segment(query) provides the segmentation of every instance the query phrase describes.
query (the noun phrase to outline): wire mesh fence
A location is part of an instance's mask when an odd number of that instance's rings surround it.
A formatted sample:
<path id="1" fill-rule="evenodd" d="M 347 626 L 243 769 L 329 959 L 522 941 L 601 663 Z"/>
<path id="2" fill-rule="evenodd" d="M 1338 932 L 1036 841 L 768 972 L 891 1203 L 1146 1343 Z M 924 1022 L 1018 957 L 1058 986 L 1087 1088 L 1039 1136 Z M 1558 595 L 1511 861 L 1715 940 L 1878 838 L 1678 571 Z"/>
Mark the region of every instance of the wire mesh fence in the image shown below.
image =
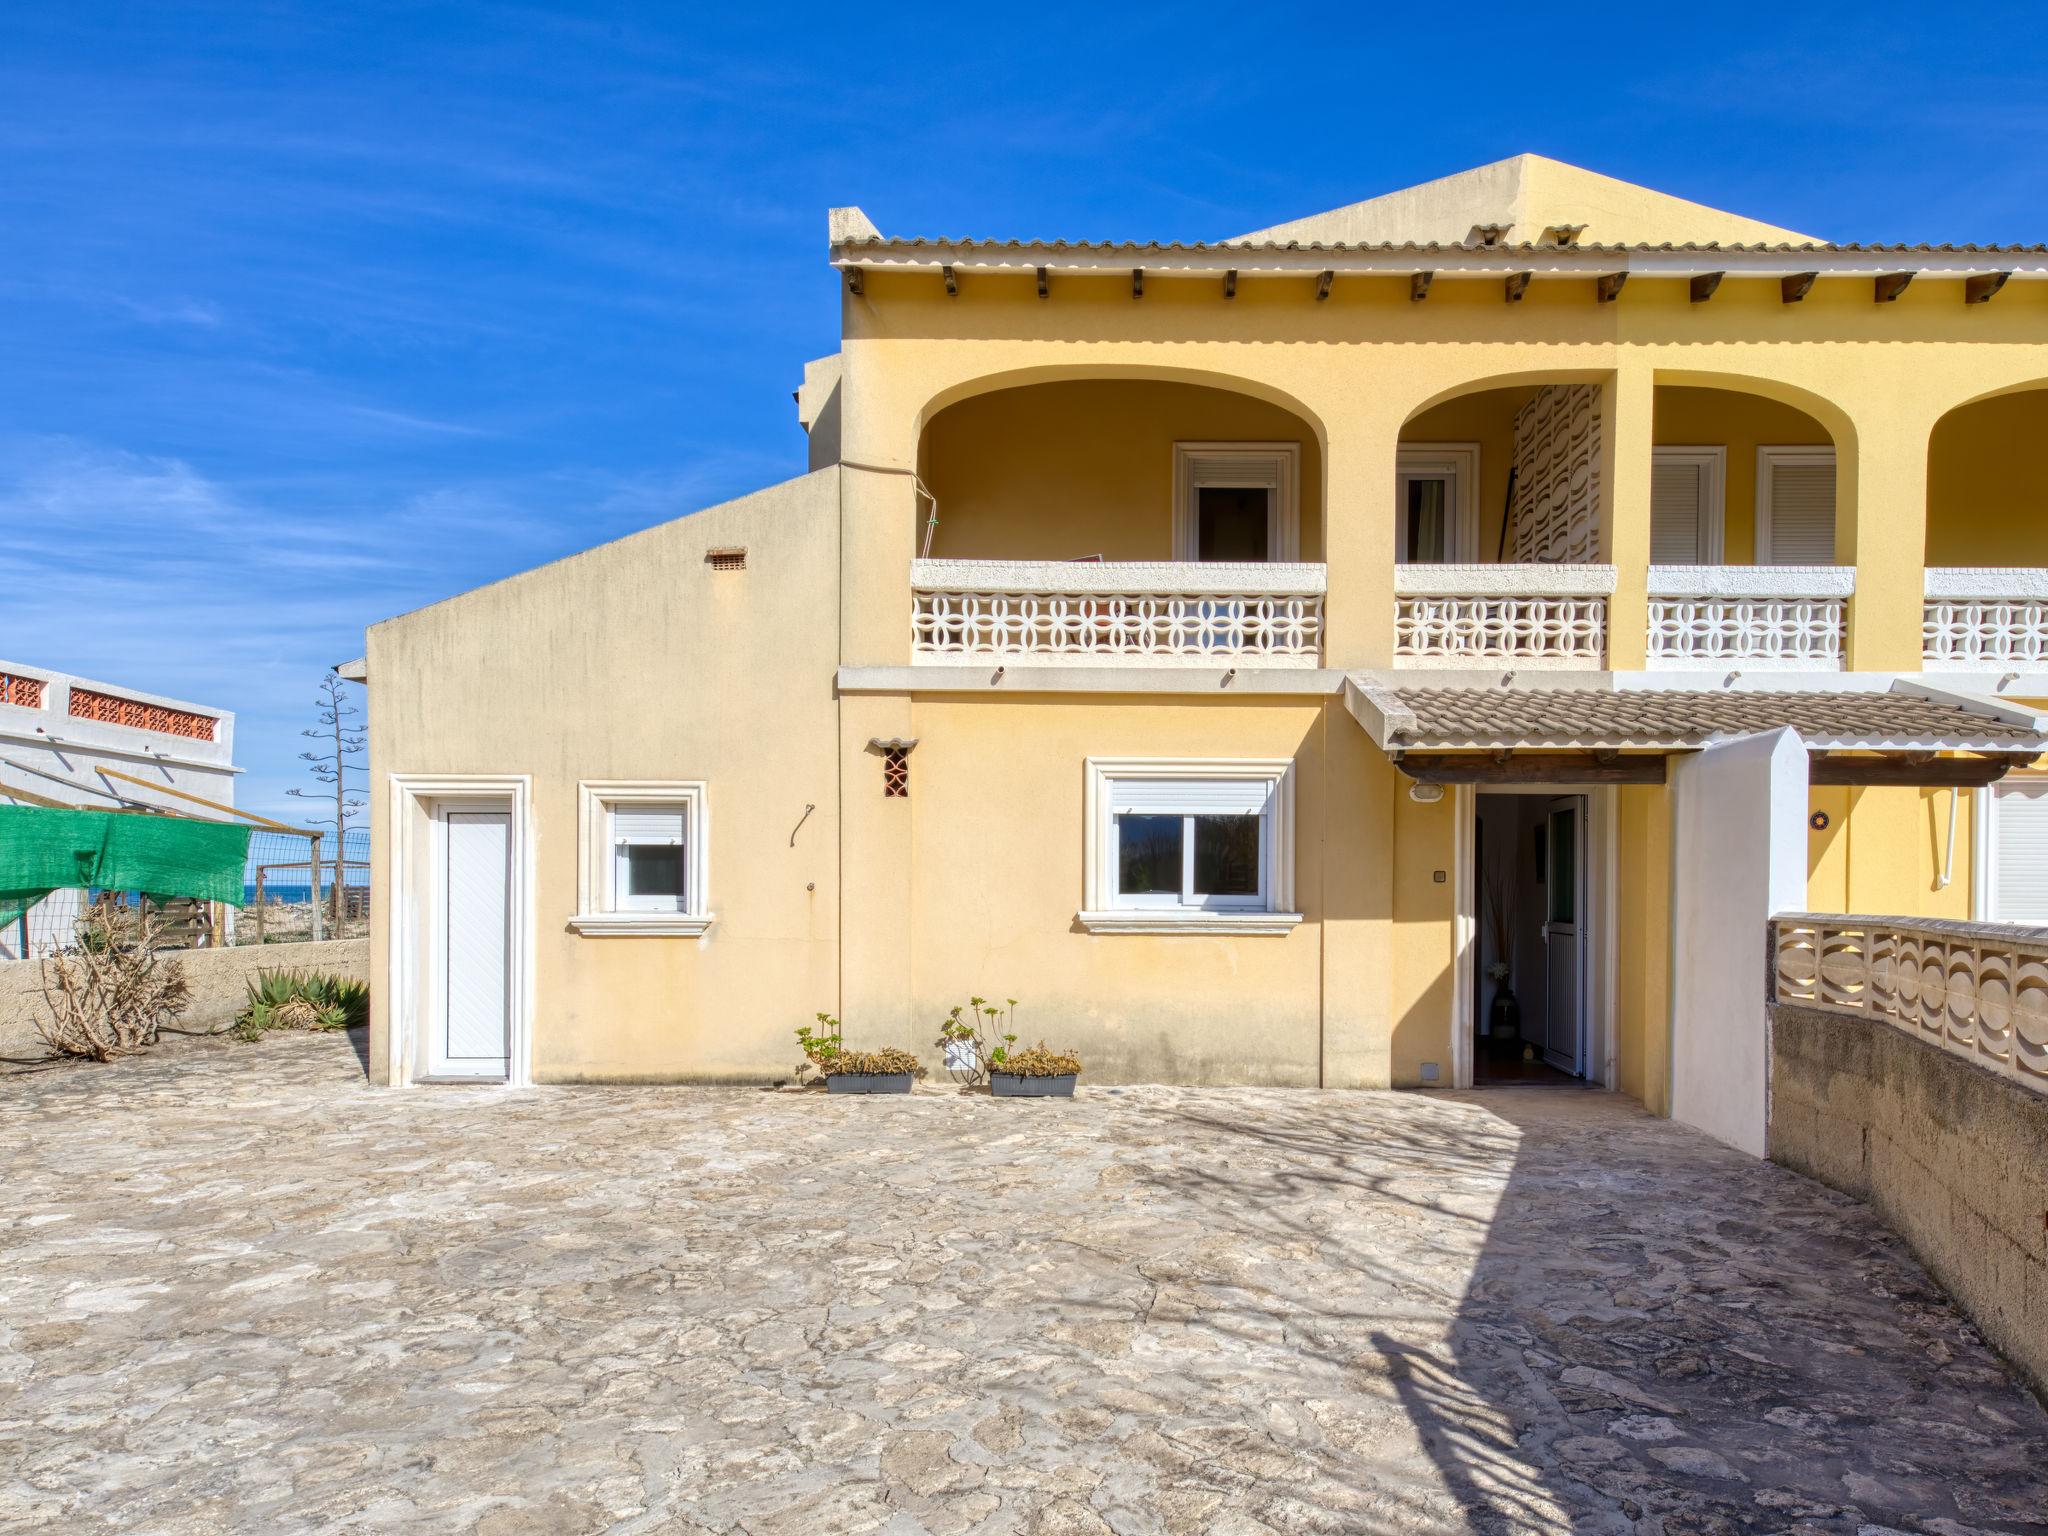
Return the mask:
<path id="1" fill-rule="evenodd" d="M 318 849 L 307 835 L 259 827 L 252 832 L 244 882 L 244 906 L 231 918 L 229 942 L 239 945 L 301 942 L 316 938 L 350 938 L 367 936 L 369 920 L 369 835 L 367 830 L 348 830 L 338 850 L 331 833 L 320 839 Z"/>

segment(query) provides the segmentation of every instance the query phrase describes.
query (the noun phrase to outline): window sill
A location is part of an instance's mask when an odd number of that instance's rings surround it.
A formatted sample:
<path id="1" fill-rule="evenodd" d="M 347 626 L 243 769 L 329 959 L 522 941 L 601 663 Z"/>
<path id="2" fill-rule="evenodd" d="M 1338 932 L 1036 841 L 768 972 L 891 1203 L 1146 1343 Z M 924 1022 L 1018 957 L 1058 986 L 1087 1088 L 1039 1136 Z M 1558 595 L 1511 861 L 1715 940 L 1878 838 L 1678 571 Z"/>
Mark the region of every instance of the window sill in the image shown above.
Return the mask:
<path id="1" fill-rule="evenodd" d="M 715 919 L 712 915 L 695 915 L 676 913 L 625 913 L 579 913 L 569 918 L 567 925 L 570 930 L 587 937 L 698 936 L 706 932 Z"/>
<path id="2" fill-rule="evenodd" d="M 1077 912 L 1076 921 L 1089 933 L 1108 934 L 1279 936 L 1289 933 L 1303 921 L 1303 914 L 1290 912 L 1200 912 L 1180 913 L 1140 909 Z"/>

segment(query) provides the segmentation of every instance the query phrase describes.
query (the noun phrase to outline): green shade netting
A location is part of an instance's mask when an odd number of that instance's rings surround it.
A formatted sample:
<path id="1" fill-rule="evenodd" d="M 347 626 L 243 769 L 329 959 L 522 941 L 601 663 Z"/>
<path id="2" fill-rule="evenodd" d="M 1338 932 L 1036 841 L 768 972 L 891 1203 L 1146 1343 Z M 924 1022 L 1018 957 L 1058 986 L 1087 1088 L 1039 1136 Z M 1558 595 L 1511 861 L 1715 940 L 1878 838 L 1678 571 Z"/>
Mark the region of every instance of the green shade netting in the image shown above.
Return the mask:
<path id="1" fill-rule="evenodd" d="M 54 890 L 76 888 L 145 893 L 154 897 L 186 897 L 242 905 L 250 827 L 177 817 L 0 805 L 0 926 L 12 922 Z"/>

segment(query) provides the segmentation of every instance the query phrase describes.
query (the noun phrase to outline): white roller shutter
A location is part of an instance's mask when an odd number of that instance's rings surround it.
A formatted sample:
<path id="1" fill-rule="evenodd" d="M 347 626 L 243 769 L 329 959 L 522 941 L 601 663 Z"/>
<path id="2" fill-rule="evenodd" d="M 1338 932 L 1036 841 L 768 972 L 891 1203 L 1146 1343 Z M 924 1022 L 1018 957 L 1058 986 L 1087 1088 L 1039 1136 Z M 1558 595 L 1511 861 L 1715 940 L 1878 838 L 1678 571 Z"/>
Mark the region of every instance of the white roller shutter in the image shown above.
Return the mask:
<path id="1" fill-rule="evenodd" d="M 1667 565 L 1692 565 L 1705 563 L 1701 535 L 1703 491 L 1701 466 L 1697 463 L 1661 461 L 1653 464 L 1651 508 L 1651 563 Z"/>
<path id="2" fill-rule="evenodd" d="M 1110 784 L 1111 814 L 1136 813 L 1169 814 L 1263 814 L 1276 787 L 1271 779 L 1163 780 L 1117 779 Z"/>
<path id="3" fill-rule="evenodd" d="M 1832 565 L 1835 561 L 1836 468 L 1834 463 L 1769 461 L 1766 472 L 1770 475 L 1770 548 L 1765 554 L 1765 563 L 1788 565 Z"/>
<path id="4" fill-rule="evenodd" d="M 1987 916 L 1990 921 L 2048 923 L 2048 780 L 2013 781 L 1995 786 L 1989 890 L 1991 910 Z"/>

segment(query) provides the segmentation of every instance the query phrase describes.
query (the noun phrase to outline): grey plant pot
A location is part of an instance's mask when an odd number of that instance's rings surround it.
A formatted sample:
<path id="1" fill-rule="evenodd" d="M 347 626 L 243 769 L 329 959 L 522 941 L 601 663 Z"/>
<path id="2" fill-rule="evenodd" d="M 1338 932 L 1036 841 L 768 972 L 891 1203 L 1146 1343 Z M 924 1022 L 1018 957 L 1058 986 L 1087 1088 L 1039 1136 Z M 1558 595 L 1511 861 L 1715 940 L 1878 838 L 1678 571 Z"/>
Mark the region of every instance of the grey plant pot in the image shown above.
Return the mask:
<path id="1" fill-rule="evenodd" d="M 832 1073 L 827 1076 L 828 1094 L 909 1094 L 912 1084 L 912 1074 L 906 1073 Z"/>
<path id="2" fill-rule="evenodd" d="M 990 1075 L 991 1095 L 999 1097 L 1073 1097 L 1077 1076 L 1071 1073 L 1055 1076 L 1030 1076 L 993 1070 Z"/>

